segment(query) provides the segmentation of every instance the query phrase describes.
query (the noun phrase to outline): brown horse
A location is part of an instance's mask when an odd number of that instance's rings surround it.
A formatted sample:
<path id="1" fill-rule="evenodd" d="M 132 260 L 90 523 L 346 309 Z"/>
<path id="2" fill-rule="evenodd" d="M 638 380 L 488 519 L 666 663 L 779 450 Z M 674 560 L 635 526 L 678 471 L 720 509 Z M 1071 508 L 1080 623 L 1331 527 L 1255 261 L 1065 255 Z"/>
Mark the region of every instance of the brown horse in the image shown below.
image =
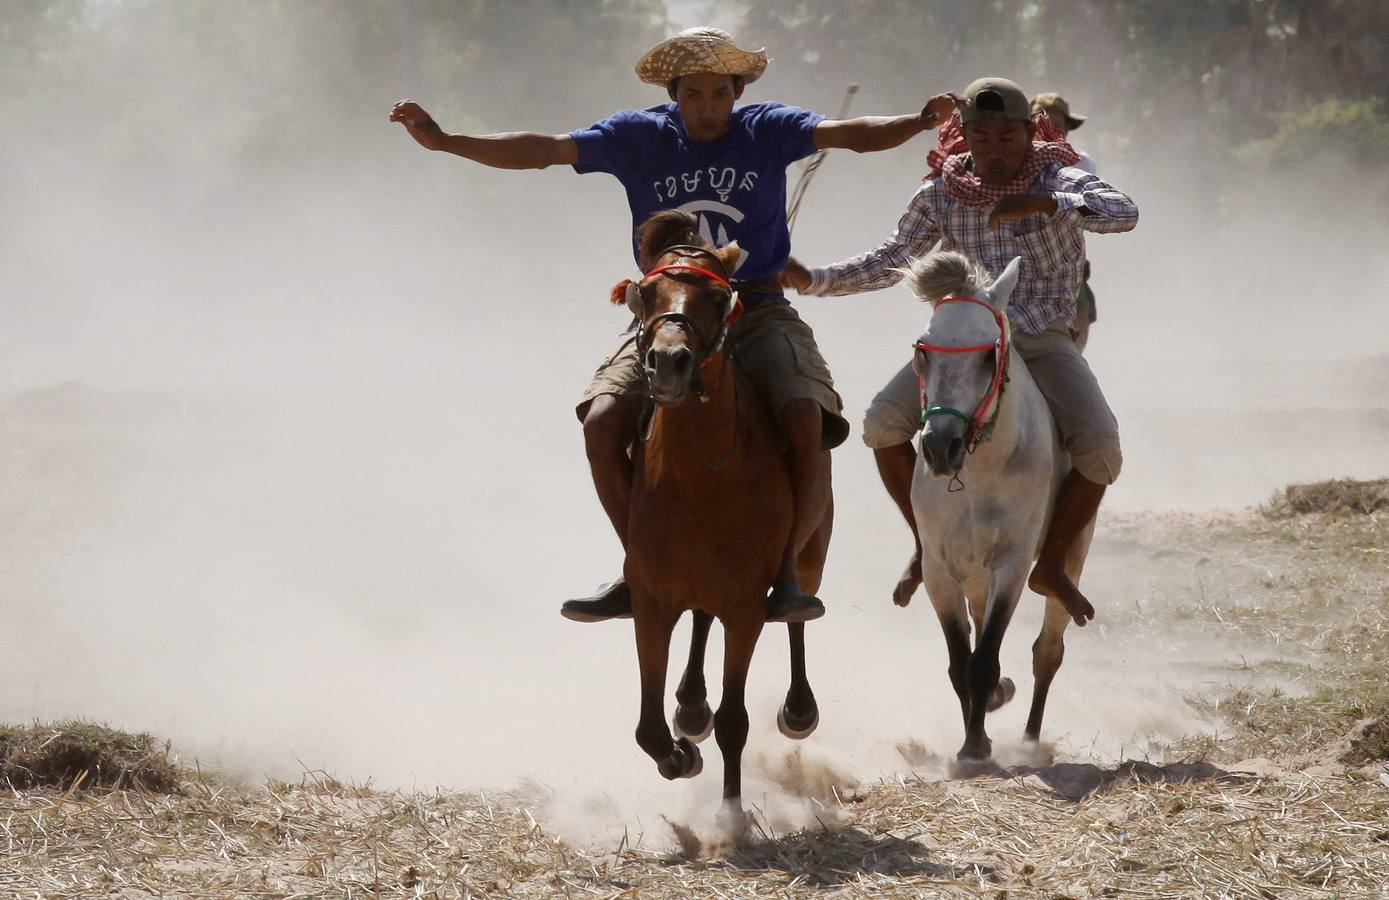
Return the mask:
<path id="1" fill-rule="evenodd" d="M 793 498 L 790 471 L 774 417 L 763 399 L 728 356 L 724 341 L 742 309 L 727 280 L 740 255 L 735 244 L 714 251 L 699 237 L 696 220 L 685 212 L 663 211 L 650 218 L 637 232 L 644 278 L 614 293 L 614 300 L 624 300 L 639 320 L 638 349 L 646 370 L 650 403 L 642 425 L 645 436 L 635 447 L 625 577 L 631 588 L 641 680 L 641 711 L 635 739 L 667 779 L 695 776 L 703 767 L 697 744 L 713 730 L 724 759 L 724 815 L 741 823 L 741 756 L 749 729 L 744 687 L 754 649 L 765 620 L 765 598 L 775 579 L 792 524 Z M 806 737 L 818 724 L 818 707 L 805 675 L 804 624 L 790 625 L 792 684 L 777 719 L 780 729 L 790 737 Z M 685 610 L 694 611 L 693 639 L 688 665 L 678 690 L 674 737 L 665 718 L 665 685 L 672 628 Z M 724 623 L 725 639 L 723 694 L 716 715 L 708 705 L 703 669 L 705 642 L 714 617 Z M 801 584 L 812 594 L 819 588 L 831 525 L 832 510 L 799 558 Z"/>

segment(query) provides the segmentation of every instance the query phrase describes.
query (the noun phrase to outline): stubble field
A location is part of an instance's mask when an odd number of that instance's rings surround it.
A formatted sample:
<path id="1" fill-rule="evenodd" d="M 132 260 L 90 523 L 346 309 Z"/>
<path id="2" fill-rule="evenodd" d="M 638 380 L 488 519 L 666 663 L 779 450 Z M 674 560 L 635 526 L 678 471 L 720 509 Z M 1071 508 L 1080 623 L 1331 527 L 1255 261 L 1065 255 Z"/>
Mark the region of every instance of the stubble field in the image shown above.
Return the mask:
<path id="1" fill-rule="evenodd" d="M 554 795 L 538 783 L 503 792 L 402 792 L 341 783 L 323 771 L 255 786 L 193 768 L 153 742 L 101 761 L 85 755 L 113 740 L 88 726 L 59 725 L 13 730 L 0 739 L 0 753 L 13 786 L 0 797 L 0 891 L 16 896 L 376 897 L 723 896 L 1371 897 L 1389 895 L 1389 692 L 1382 674 L 1389 656 L 1389 482 L 1361 482 L 1289 490 L 1260 509 L 1201 515 L 1111 514 L 1103 520 L 1096 552 L 1111 565 L 1149 571 L 1147 592 L 1105 611 L 1109 625 L 1179 649 L 1188 638 L 1227 643 L 1232 652 L 1188 698 L 1211 726 L 1134 760 L 1103 761 L 1073 753 L 965 778 L 925 746 L 902 745 L 903 774 L 865 784 L 798 751 L 755 764 L 817 811 L 810 827 L 790 827 L 753 803 L 751 830 L 741 838 L 667 819 L 603 844 L 566 841 L 546 825 Z M 1070 689 L 1104 692 L 1104 685 L 1071 685 Z"/>

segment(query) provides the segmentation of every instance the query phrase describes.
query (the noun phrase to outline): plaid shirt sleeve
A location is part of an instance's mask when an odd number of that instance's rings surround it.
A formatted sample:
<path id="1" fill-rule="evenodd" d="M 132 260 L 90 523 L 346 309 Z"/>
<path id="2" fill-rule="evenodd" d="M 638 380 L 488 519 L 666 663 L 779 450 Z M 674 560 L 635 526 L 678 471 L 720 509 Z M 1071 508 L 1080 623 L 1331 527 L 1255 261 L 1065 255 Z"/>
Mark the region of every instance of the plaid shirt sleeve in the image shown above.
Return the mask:
<path id="1" fill-rule="evenodd" d="M 925 253 L 941 238 L 941 230 L 931 204 L 933 184 L 929 181 L 916 192 L 895 231 L 877 248 L 860 255 L 823 268 L 810 268 L 811 282 L 806 294 L 817 296 L 841 296 L 888 287 L 898 282 L 903 275 L 893 269 L 906 267 L 912 257 Z"/>
<path id="2" fill-rule="evenodd" d="M 1138 209 L 1132 199 L 1096 176 L 1077 167 L 1061 167 L 1050 177 L 1052 194 L 1058 205 L 1055 221 L 1066 224 L 1073 224 L 1085 231 L 1096 233 L 1118 233 L 1132 230 L 1137 225 Z"/>

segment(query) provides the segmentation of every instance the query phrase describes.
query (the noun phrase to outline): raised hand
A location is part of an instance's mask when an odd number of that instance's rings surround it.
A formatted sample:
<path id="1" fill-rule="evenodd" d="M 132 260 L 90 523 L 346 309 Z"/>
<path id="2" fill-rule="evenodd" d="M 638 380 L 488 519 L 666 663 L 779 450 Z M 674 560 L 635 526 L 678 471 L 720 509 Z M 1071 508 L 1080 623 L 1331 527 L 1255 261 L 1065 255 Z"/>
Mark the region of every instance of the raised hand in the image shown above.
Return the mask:
<path id="1" fill-rule="evenodd" d="M 438 150 L 442 148 L 445 134 L 429 114 L 417 103 L 411 100 L 402 100 L 394 105 L 389 116 L 390 121 L 401 123 L 415 140 L 422 146 L 430 150 Z"/>
<path id="2" fill-rule="evenodd" d="M 921 114 L 922 122 L 926 129 L 934 128 L 946 121 L 957 108 L 963 108 L 962 104 L 968 102 L 955 92 L 948 92 L 933 97 L 928 101 Z"/>

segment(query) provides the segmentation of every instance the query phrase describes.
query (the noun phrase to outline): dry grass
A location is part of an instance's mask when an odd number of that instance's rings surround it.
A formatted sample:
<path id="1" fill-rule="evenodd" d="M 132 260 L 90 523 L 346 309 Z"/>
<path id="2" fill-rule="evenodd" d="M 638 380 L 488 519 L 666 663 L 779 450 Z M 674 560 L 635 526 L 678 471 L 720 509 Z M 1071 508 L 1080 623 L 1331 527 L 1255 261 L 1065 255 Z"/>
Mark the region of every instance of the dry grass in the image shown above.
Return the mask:
<path id="1" fill-rule="evenodd" d="M 1383 510 L 1389 510 L 1389 479 L 1366 481 L 1344 479 L 1292 485 L 1277 494 L 1265 508 L 1265 514 L 1276 517 L 1315 514 L 1346 515 L 1366 515 Z"/>
<path id="2" fill-rule="evenodd" d="M 1257 512 L 1154 517 L 1118 517 L 1117 530 L 1139 553 L 1162 559 L 1166 574 L 1142 615 L 1130 614 L 1120 627 L 1169 630 L 1184 627 L 1231 647 L 1230 685 L 1195 699 L 1197 705 L 1223 718 L 1226 726 L 1217 736 L 1199 735 L 1175 745 L 1173 754 L 1231 762 L 1258 756 L 1301 767 L 1344 754 L 1346 734 L 1364 720 L 1389 721 L 1389 527 L 1389 510 L 1355 513 L 1388 482 L 1330 482 L 1304 486 L 1330 510 L 1293 515 L 1285 498 L 1302 496 L 1294 486 Z M 1251 663 L 1242 659 L 1241 648 L 1272 650 L 1270 654 Z M 1361 760 L 1372 761 L 1378 746 L 1371 738 Z"/>
<path id="3" fill-rule="evenodd" d="M 170 758 L 168 745 L 159 746 L 149 734 L 131 734 L 96 724 L 71 721 L 56 724 L 19 727 L 0 725 L 0 782 L 18 788 L 55 787 L 64 790 L 102 788 L 131 788 L 159 792 L 177 791 L 181 777 L 180 771 Z"/>
<path id="4" fill-rule="evenodd" d="M 1389 787 L 1351 775 L 1298 777 L 1199 780 L 1182 784 L 1118 781 L 1075 802 L 1060 797 L 1038 777 L 879 784 L 848 806 L 849 823 L 782 836 L 761 835 L 715 859 L 696 859 L 624 846 L 585 851 L 564 845 L 537 825 L 536 798 L 516 795 L 380 793 L 316 779 L 245 794 L 194 784 L 182 796 L 123 791 L 65 794 L 51 790 L 16 792 L 0 800 L 0 890 L 12 895 L 56 898 L 169 895 L 204 897 L 754 897 L 808 893 L 825 897 L 911 896 L 1184 897 L 1376 896 L 1389 876 Z"/>
<path id="5" fill-rule="evenodd" d="M 74 790 L 70 768 L 57 767 L 53 785 L 0 793 L 0 895 L 57 898 L 101 896 L 284 897 L 1007 897 L 1389 897 L 1389 691 L 1383 675 L 1389 647 L 1389 514 L 1351 514 L 1339 507 L 1334 513 L 1115 518 L 1106 539 L 1163 562 L 1153 595 L 1127 611 L 1114 609 L 1111 628 L 1190 629 L 1237 647 L 1282 647 L 1287 653 L 1245 666 L 1302 686 L 1299 691 L 1236 683 L 1203 699 L 1225 722 L 1220 732 L 1178 743 L 1168 755 L 1185 763 L 1161 767 L 1136 762 L 1109 768 L 1074 762 L 956 780 L 921 777 L 878 783 L 840 800 L 826 826 L 778 835 L 758 816 L 742 842 L 690 832 L 626 837 L 613 846 L 573 847 L 542 828 L 548 800 L 543 792 L 410 794 L 354 788 L 322 775 L 247 791 L 192 778 L 173 794 L 141 789 L 132 777 L 118 790 Z M 787 771 L 792 790 L 818 791 L 811 779 Z"/>

